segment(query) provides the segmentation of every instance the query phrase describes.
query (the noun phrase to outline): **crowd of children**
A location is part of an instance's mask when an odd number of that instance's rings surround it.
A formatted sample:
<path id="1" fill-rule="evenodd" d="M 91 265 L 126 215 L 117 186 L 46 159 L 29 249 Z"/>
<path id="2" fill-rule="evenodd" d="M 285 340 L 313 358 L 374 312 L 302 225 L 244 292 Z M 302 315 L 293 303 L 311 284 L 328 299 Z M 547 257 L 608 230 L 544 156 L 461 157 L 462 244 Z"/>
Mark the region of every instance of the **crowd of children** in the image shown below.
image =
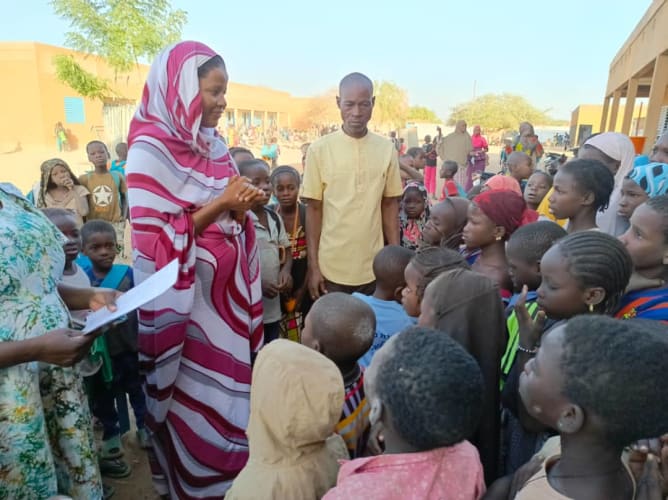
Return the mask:
<path id="1" fill-rule="evenodd" d="M 384 498 L 499 498 L 639 498 L 646 482 L 663 481 L 662 470 L 653 461 L 668 456 L 668 448 L 633 454 L 626 449 L 643 438 L 658 438 L 668 431 L 667 385 L 663 383 L 663 363 L 668 353 L 668 164 L 656 162 L 638 164 L 617 184 L 617 168 L 587 156 L 562 164 L 555 175 L 533 169 L 532 156 L 517 150 L 506 157 L 507 173 L 491 177 L 467 193 L 454 181 L 458 163 L 445 160 L 439 172 L 445 183 L 436 202 L 434 149 L 408 148 L 399 218 L 400 246 L 386 245 L 372 261 L 376 287 L 372 295 L 329 293 L 313 302 L 307 292 L 306 211 L 300 196 L 301 173 L 291 166 L 271 166 L 242 147 L 229 150 L 240 174 L 267 195 L 249 211 L 257 237 L 263 297 L 264 347 L 254 361 L 248 434 L 250 458 L 225 498 Z M 110 170 L 107 146 L 95 140 L 86 147 L 93 171 L 76 178 L 63 160 L 46 161 L 32 198 L 66 237 L 63 281 L 73 286 L 99 286 L 124 292 L 133 287 L 132 267 L 114 262 L 122 250 L 127 204 L 124 173 L 127 145 L 120 144 Z M 132 314 L 97 341 L 87 363 L 86 379 L 91 408 L 102 428 L 99 462 L 103 475 L 120 478 L 131 474 L 119 437 L 127 428 L 127 398 L 132 406 L 140 446 L 151 446 L 144 422 L 146 409 L 137 356 L 137 316 Z M 615 209 L 628 228 L 623 234 L 607 234 L 597 226 L 597 214 L 606 211 L 616 188 L 620 194 Z M 547 202 L 551 218 L 539 215 L 539 207 Z M 566 220 L 565 229 L 549 218 Z"/>

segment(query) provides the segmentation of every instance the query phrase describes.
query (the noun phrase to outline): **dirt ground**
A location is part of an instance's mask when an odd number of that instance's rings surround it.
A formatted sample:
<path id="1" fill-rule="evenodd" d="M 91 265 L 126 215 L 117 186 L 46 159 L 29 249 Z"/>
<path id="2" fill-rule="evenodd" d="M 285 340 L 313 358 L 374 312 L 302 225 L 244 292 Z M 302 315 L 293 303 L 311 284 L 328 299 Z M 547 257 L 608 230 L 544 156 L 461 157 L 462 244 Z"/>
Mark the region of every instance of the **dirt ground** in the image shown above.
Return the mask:
<path id="1" fill-rule="evenodd" d="M 54 157 L 61 158 L 69 165 L 76 175 L 81 175 L 92 168 L 87 158 L 85 149 L 67 152 L 58 152 L 55 148 L 41 148 L 33 147 L 17 152 L 7 153 L 0 150 L 0 182 L 8 182 L 13 184 L 26 194 L 36 182 L 40 179 L 40 166 L 43 161 Z M 301 153 L 298 148 L 282 145 L 279 164 L 291 164 L 301 169 Z M 260 151 L 257 149 L 252 151 L 259 157 Z M 111 156 L 115 158 L 113 151 Z"/>
<path id="2" fill-rule="evenodd" d="M 112 486 L 115 490 L 114 500 L 159 500 L 159 496 L 155 492 L 152 485 L 151 475 L 146 452 L 138 446 L 134 426 L 133 429 L 124 435 L 122 438 L 124 453 L 124 460 L 132 467 L 132 473 L 128 477 L 121 479 L 112 479 L 103 477 L 103 483 Z"/>

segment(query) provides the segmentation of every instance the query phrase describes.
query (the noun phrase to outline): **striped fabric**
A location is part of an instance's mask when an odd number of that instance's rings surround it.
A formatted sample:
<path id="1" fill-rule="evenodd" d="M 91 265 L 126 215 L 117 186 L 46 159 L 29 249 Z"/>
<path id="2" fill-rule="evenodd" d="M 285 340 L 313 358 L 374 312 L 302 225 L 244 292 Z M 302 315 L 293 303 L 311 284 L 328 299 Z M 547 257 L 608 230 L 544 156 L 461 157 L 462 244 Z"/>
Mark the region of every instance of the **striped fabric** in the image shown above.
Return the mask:
<path id="1" fill-rule="evenodd" d="M 631 319 L 636 318 L 657 320 L 668 323 L 668 287 L 664 286 L 659 288 L 640 290 L 629 293 L 622 298 L 620 309 L 614 316 L 619 319 Z"/>
<path id="2" fill-rule="evenodd" d="M 363 455 L 369 435 L 370 426 L 369 419 L 369 407 L 366 400 L 364 390 L 363 371 L 360 366 L 360 372 L 358 378 L 353 382 L 345 387 L 345 399 L 341 418 L 336 427 L 336 432 L 343 437 L 349 452 L 351 458 L 356 458 Z"/>
<path id="3" fill-rule="evenodd" d="M 234 478 L 246 463 L 248 452 L 245 430 L 248 422 L 251 373 L 251 355 L 262 345 L 262 310 L 258 258 L 252 221 L 248 217 L 243 227 L 226 213 L 196 237 L 192 213 L 222 194 L 230 177 L 238 173 L 224 144 L 214 132 L 200 129 L 201 113 L 197 68 L 216 54 L 211 49 L 197 42 L 183 42 L 165 49 L 152 65 L 144 90 L 142 101 L 130 126 L 130 147 L 126 168 L 132 231 L 135 280 L 138 284 L 175 258 L 182 264 L 178 281 L 172 289 L 139 311 L 139 355 L 147 401 L 147 424 L 153 434 L 154 455 L 151 461 L 155 485 L 161 495 L 168 494 L 173 498 L 222 498 Z"/>

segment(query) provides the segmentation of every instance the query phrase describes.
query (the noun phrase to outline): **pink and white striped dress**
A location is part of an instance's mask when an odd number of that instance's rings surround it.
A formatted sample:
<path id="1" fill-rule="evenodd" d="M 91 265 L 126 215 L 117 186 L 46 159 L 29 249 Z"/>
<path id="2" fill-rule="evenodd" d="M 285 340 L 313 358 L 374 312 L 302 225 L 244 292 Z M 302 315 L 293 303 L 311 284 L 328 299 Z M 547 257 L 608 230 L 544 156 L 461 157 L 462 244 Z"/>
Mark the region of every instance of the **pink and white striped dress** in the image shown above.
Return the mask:
<path id="1" fill-rule="evenodd" d="M 221 498 L 247 461 L 248 451 L 245 431 L 248 423 L 251 374 L 251 353 L 256 352 L 263 342 L 261 289 L 255 233 L 250 217 L 242 227 L 226 213 L 196 237 L 192 213 L 220 195 L 231 177 L 239 174 L 225 146 L 213 130 L 200 129 L 202 111 L 197 68 L 216 54 L 202 43 L 181 42 L 164 50 L 153 63 L 144 89 L 142 101 L 130 126 L 130 146 L 126 168 L 131 219 L 135 281 L 140 282 L 176 258 L 182 264 L 178 282 L 171 290 L 139 311 L 139 353 L 148 407 L 147 424 L 153 434 L 154 455 L 151 464 L 157 491 L 175 498 Z"/>

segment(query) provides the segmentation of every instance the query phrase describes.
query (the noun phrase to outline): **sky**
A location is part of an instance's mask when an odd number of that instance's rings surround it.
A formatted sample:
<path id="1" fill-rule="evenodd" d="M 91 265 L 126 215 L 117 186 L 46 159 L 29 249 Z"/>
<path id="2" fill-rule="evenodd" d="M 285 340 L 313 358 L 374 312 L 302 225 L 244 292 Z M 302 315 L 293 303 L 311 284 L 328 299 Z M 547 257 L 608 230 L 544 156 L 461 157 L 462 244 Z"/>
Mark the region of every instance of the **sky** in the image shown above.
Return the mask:
<path id="1" fill-rule="evenodd" d="M 338 0 L 331 2 L 320 0 L 254 0 L 246 1 L 172 0 L 172 6 L 189 12 L 182 38 L 198 40 L 209 45 L 224 57 L 232 82 L 267 86 L 301 96 L 321 94 L 336 86 L 345 74 L 359 70 L 374 80 L 392 81 L 407 91 L 411 105 L 427 106 L 446 120 L 452 107 L 482 94 L 507 92 L 521 95 L 554 118 L 570 119 L 570 112 L 580 104 L 602 104 L 610 63 L 650 5 L 652 0 L 562 0 L 557 2 L 542 0 L 433 0 L 394 2 L 375 0 Z M 0 27 L 0 41 L 34 41 L 63 46 L 69 24 L 55 15 L 46 0 L 15 0 L 4 7 Z"/>

